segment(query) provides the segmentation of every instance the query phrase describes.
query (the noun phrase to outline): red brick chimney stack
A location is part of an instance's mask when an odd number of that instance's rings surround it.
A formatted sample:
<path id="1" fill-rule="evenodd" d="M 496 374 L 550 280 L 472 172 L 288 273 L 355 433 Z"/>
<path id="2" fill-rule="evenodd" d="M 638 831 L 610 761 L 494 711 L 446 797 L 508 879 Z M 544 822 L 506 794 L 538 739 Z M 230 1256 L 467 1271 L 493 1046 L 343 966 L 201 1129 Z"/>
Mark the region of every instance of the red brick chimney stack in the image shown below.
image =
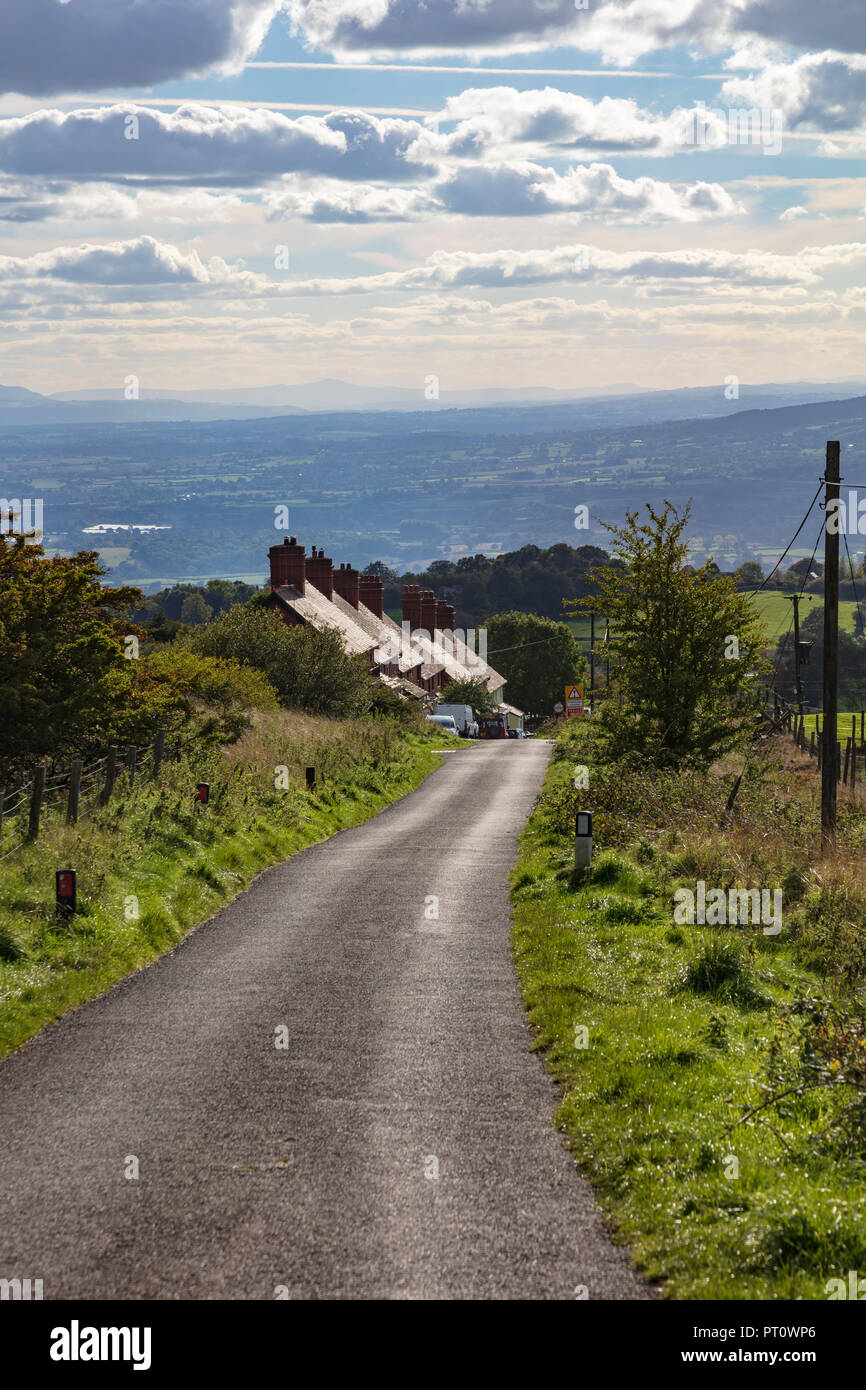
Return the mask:
<path id="1" fill-rule="evenodd" d="M 408 622 L 410 626 L 410 631 L 414 631 L 421 626 L 421 602 L 419 585 L 404 585 L 402 595 L 402 617 L 404 622 Z"/>
<path id="2" fill-rule="evenodd" d="M 310 556 L 306 561 L 305 571 L 307 580 L 328 599 L 332 598 L 334 586 L 333 577 L 333 562 L 330 557 L 326 557 L 323 550 L 317 550 L 314 545 Z"/>
<path id="3" fill-rule="evenodd" d="M 339 595 L 354 608 L 358 609 L 359 599 L 360 576 L 357 570 L 346 564 L 341 564 L 339 568 L 333 571 L 333 582 L 334 588 Z"/>
<path id="4" fill-rule="evenodd" d="M 383 602 L 384 584 L 379 576 L 361 574 L 359 584 L 360 602 L 378 617 L 383 618 Z"/>
<path id="5" fill-rule="evenodd" d="M 305 547 L 298 544 L 295 535 L 284 539 L 283 543 L 270 547 L 269 552 L 271 589 L 277 589 L 289 584 L 303 595 L 305 591 Z"/>
<path id="6" fill-rule="evenodd" d="M 455 610 L 453 606 L 443 601 L 437 601 L 437 614 L 436 625 L 439 630 L 444 631 L 454 631 L 455 623 Z"/>
<path id="7" fill-rule="evenodd" d="M 437 603 L 433 590 L 420 590 L 420 627 L 432 636 L 437 626 Z"/>

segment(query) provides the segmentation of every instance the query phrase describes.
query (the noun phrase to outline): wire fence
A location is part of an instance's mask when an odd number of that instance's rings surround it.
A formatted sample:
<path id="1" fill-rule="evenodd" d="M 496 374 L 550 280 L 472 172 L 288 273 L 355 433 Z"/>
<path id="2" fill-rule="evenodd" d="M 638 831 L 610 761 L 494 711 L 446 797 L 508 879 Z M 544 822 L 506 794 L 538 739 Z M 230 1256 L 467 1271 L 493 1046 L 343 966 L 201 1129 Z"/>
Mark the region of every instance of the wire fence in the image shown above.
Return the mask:
<path id="1" fill-rule="evenodd" d="M 164 731 L 159 731 L 151 744 L 109 748 L 104 754 L 88 762 L 74 759 L 66 770 L 40 764 L 10 791 L 0 786 L 0 863 L 37 839 L 47 820 L 54 822 L 63 819 L 70 824 L 108 804 L 120 786 L 132 792 L 138 780 L 156 779 L 163 761 L 179 756 L 185 746 L 199 737 L 198 733 L 167 740 Z"/>
<path id="2" fill-rule="evenodd" d="M 825 755 L 835 757 L 836 780 L 848 786 L 853 791 L 861 777 L 866 778 L 866 711 L 837 716 L 837 737 L 834 751 L 830 750 L 825 739 L 821 713 L 815 715 L 815 727 L 806 733 L 806 716 L 773 691 L 773 705 L 765 707 L 762 733 L 789 733 L 798 749 L 814 758 L 816 770 L 822 769 Z M 846 732 L 849 721 L 851 732 Z"/>

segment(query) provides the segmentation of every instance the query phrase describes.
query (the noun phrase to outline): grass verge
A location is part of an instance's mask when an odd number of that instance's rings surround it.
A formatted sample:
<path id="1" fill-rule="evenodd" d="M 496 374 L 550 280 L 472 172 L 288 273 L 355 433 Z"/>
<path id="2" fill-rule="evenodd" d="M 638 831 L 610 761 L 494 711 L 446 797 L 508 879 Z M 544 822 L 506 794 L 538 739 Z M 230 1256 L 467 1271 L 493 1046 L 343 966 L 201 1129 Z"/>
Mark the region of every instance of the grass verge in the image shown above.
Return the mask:
<path id="1" fill-rule="evenodd" d="M 852 897 L 849 864 L 816 868 L 799 804 L 785 802 L 776 783 L 744 794 L 743 821 L 722 832 L 717 818 L 728 786 L 706 777 L 680 800 L 674 783 L 654 789 L 638 775 L 631 787 L 621 771 L 606 778 L 572 731 L 549 768 L 544 790 L 525 830 L 513 879 L 515 961 L 526 1006 L 547 1066 L 563 1087 L 555 1121 L 591 1183 L 618 1239 L 629 1244 L 639 1266 L 676 1299 L 827 1299 L 828 1281 L 866 1270 L 866 1142 L 863 1129 L 863 1022 L 853 1001 L 863 990 L 863 962 L 851 964 L 857 937 L 863 939 L 863 904 Z M 780 884 L 784 891 L 783 932 L 774 938 L 748 926 L 691 927 L 674 922 L 673 892 L 700 879 L 724 887 Z M 575 761 L 590 767 L 590 791 L 581 798 L 595 813 L 596 859 L 582 877 L 572 874 L 573 832 L 563 811 L 575 801 L 571 785 Z M 746 1112 L 792 1084 L 794 1093 L 748 1118 Z M 853 1085 L 831 1084 L 851 1074 Z"/>
<path id="2" fill-rule="evenodd" d="M 235 745 L 199 747 L 180 760 L 164 764 L 158 780 L 141 780 L 131 793 L 122 783 L 110 805 L 74 826 L 48 822 L 39 839 L 8 859 L 0 870 L 0 1057 L 7 1054 L 63 1013 L 99 995 L 121 978 L 175 946 L 185 934 L 240 892 L 260 870 L 342 829 L 360 823 L 419 785 L 439 761 L 435 749 L 456 744 L 449 737 L 403 731 L 382 718 L 341 720 L 277 711 L 253 716 L 253 724 Z M 77 870 L 79 912 L 68 922 L 58 922 L 54 908 L 54 870 Z M 211 783 L 210 805 L 204 816 L 195 809 L 194 788 L 200 780 Z M 317 787 L 307 791 L 304 770 L 316 766 Z"/>

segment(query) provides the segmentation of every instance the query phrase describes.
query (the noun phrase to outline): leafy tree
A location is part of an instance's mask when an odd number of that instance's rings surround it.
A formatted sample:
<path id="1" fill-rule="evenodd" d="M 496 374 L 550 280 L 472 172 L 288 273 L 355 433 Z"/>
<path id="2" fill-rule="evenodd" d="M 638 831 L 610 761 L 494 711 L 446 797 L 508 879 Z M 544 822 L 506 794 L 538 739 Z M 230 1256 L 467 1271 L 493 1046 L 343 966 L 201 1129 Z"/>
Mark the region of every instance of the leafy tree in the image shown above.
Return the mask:
<path id="1" fill-rule="evenodd" d="M 276 689 L 261 670 L 235 660 L 201 655 L 178 641 L 164 646 L 133 664 L 134 699 L 126 712 L 118 717 L 117 732 L 126 741 L 137 743 L 150 742 L 158 729 L 168 732 L 194 722 L 199 732 L 206 731 L 222 741 L 233 740 L 250 724 L 250 710 L 276 708 L 279 704 Z"/>
<path id="2" fill-rule="evenodd" d="M 647 506 L 648 519 L 641 523 L 636 512 L 628 513 L 623 528 L 607 526 L 614 539 L 612 550 L 622 569 L 598 568 L 592 573 L 599 590 L 599 603 L 610 622 L 611 690 L 604 703 L 600 728 L 609 754 L 616 756 L 633 750 L 663 763 L 706 765 L 744 740 L 748 731 L 763 635 L 761 623 L 748 596 L 736 592 L 734 580 L 706 564 L 695 572 L 687 570 L 688 545 L 683 538 L 691 508 L 680 511 L 666 501 L 662 512 Z M 579 610 L 592 606 L 584 599 L 573 606 Z"/>
<path id="3" fill-rule="evenodd" d="M 213 615 L 213 610 L 204 600 L 200 592 L 188 594 L 183 600 L 180 612 L 180 619 L 182 623 L 194 626 L 200 626 L 209 622 Z"/>
<path id="4" fill-rule="evenodd" d="M 330 629 L 320 631 L 310 625 L 288 626 L 272 611 L 252 603 L 248 605 L 235 605 L 207 626 L 194 629 L 185 640 L 191 649 L 205 655 L 234 659 L 264 671 L 284 704 L 322 713 L 353 714 L 368 710 L 372 698 L 371 681 L 363 658 L 346 654 L 338 633 Z"/>
<path id="5" fill-rule="evenodd" d="M 0 764 L 5 772 L 18 771 L 30 761 L 71 752 L 83 758 L 109 741 L 118 718 L 132 698 L 132 661 L 125 659 L 123 637 L 135 633 L 124 613 L 143 599 L 138 589 L 102 587 L 98 552 L 83 551 L 69 557 L 46 557 L 42 547 L 0 535 Z"/>
<path id="6" fill-rule="evenodd" d="M 489 663 L 507 679 L 506 699 L 530 715 L 551 714 L 553 704 L 564 697 L 564 686 L 584 680 L 586 663 L 574 636 L 564 623 L 526 613 L 509 612 L 493 616 L 487 624 L 487 654 Z"/>
<path id="7" fill-rule="evenodd" d="M 362 573 L 380 578 L 384 584 L 395 584 L 399 583 L 399 576 L 397 572 L 381 561 L 373 561 L 365 567 Z"/>
<path id="8" fill-rule="evenodd" d="M 492 714 L 497 706 L 484 680 L 480 676 L 467 679 L 451 681 L 439 697 L 443 703 L 463 704 L 470 705 L 477 716 Z"/>
<path id="9" fill-rule="evenodd" d="M 755 561 L 745 561 L 735 572 L 734 577 L 738 589 L 756 589 L 764 582 L 764 574 L 761 565 Z"/>

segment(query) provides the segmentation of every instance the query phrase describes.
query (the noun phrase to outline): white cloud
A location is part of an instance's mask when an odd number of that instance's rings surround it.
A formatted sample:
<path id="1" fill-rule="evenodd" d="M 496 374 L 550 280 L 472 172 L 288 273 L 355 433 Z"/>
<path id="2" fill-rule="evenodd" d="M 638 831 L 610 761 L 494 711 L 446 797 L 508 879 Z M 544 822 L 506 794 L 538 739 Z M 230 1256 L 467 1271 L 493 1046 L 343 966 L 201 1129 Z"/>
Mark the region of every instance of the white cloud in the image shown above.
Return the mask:
<path id="1" fill-rule="evenodd" d="M 267 288 L 270 283 L 263 278 L 230 266 L 222 258 L 214 257 L 203 263 L 196 251 L 183 252 L 175 246 L 146 235 L 133 240 L 59 247 L 25 257 L 0 256 L 0 281 L 37 282 L 45 279 L 90 286 L 131 288 L 138 287 L 169 286 L 184 289 L 203 287 L 225 289 L 237 292 Z"/>
<path id="2" fill-rule="evenodd" d="M 0 121 L 0 167 L 10 175 L 71 180 L 171 181 L 201 184 L 253 186 L 295 171 L 348 179 L 401 181 L 432 175 L 435 166 L 413 160 L 411 150 L 424 128 L 416 122 L 373 117 L 362 112 L 335 111 L 326 117 L 306 116 L 290 118 L 277 111 L 254 107 L 216 107 L 189 103 L 172 112 L 124 103 L 70 111 L 46 110 Z"/>
<path id="3" fill-rule="evenodd" d="M 147 86 L 181 76 L 210 71 L 236 71 L 260 46 L 275 16 L 284 8 L 284 0 L 144 0 L 68 0 L 7 0 L 0 8 L 0 90 L 38 96 L 74 91 Z"/>
<path id="4" fill-rule="evenodd" d="M 591 0 L 586 9 L 578 9 L 572 0 L 427 0 L 422 5 L 416 0 L 289 0 L 289 9 L 298 28 L 314 46 L 326 48 L 343 58 L 413 56 L 421 58 L 459 52 L 473 58 L 496 53 L 536 51 L 556 45 L 601 52 L 608 62 L 626 65 L 641 55 L 662 47 L 686 46 L 712 53 L 751 36 L 802 49 L 831 46 L 847 53 L 866 49 L 866 12 L 860 0 L 836 0 L 822 7 L 803 0 Z"/>
<path id="5" fill-rule="evenodd" d="M 702 248 L 654 252 L 638 251 L 616 252 L 589 245 L 573 244 L 545 250 L 438 251 L 421 267 L 369 276 L 296 281 L 291 287 L 294 294 L 327 295 L 361 294 L 385 291 L 477 287 L 505 289 L 526 285 L 568 283 L 597 283 L 626 286 L 713 286 L 739 292 L 751 286 L 800 287 L 818 285 L 824 271 L 851 266 L 866 260 L 866 242 L 805 248 L 790 255 L 761 250 L 738 252 Z"/>
<path id="6" fill-rule="evenodd" d="M 766 62 L 757 73 L 729 78 L 721 88 L 720 99 L 736 107 L 756 107 L 781 111 L 787 129 L 804 127 L 829 134 L 866 129 L 866 56 L 852 55 L 825 51 L 805 55 L 791 62 Z M 843 144 L 835 148 L 834 153 L 848 153 Z"/>
<path id="7" fill-rule="evenodd" d="M 800 204 L 786 209 L 780 214 L 780 221 L 793 221 L 810 215 L 808 209 Z"/>
<path id="8" fill-rule="evenodd" d="M 302 184 L 290 185 L 280 190 L 263 194 L 263 204 L 269 221 L 295 217 L 312 222 L 358 224 L 378 222 L 399 222 L 416 220 L 442 210 L 430 196 L 421 190 L 400 188 L 382 188 L 370 185 L 346 185 L 328 181 L 305 180 Z"/>
<path id="9" fill-rule="evenodd" d="M 719 184 L 699 183 L 680 187 L 644 176 L 633 180 L 621 178 L 609 164 L 595 164 L 573 168 L 561 175 L 551 169 L 530 163 L 492 164 L 483 162 L 459 168 L 435 189 L 437 195 L 447 211 L 472 216 L 522 216 L 570 212 L 587 219 L 626 222 L 650 222 L 668 220 L 688 222 L 740 214 L 743 210 Z"/>
<path id="10" fill-rule="evenodd" d="M 506 154 L 517 148 L 530 157 L 548 157 L 552 155 L 616 153 L 662 156 L 676 152 L 705 149 L 724 140 L 724 128 L 717 139 L 698 146 L 693 139 L 695 112 L 679 108 L 664 116 L 639 107 L 633 99 L 604 97 L 598 101 L 550 87 L 522 91 L 506 86 L 469 89 L 447 100 L 439 121 L 457 121 L 456 129 L 444 137 L 447 154 L 479 158 L 490 152 Z M 711 136 L 716 122 L 714 116 L 701 110 Z"/>

